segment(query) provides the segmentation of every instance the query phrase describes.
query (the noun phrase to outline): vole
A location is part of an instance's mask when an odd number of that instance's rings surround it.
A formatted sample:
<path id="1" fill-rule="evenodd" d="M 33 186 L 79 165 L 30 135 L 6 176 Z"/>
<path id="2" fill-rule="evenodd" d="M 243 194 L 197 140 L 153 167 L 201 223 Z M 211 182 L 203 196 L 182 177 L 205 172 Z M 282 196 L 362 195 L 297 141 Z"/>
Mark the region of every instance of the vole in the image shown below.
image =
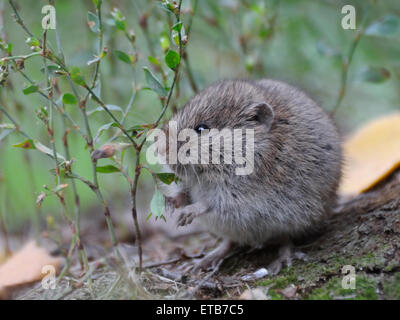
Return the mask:
<path id="1" fill-rule="evenodd" d="M 197 94 L 170 119 L 178 124 L 175 134 L 186 128 L 192 129 L 200 135 L 212 129 L 254 129 L 254 169 L 250 174 L 238 175 L 235 169 L 237 164 L 185 164 L 179 163 L 168 165 L 179 178 L 179 182 L 170 186 L 166 193 L 168 202 L 173 204 L 173 212 L 178 218 L 178 225 L 186 225 L 196 218 L 209 232 L 223 239 L 221 244 L 199 261 L 195 268 L 205 268 L 216 265 L 235 245 L 247 245 L 259 247 L 275 239 L 281 241 L 279 256 L 269 267 L 270 274 L 277 274 L 283 265 L 290 265 L 293 256 L 301 256 L 292 252 L 291 239 L 303 235 L 319 226 L 329 214 L 336 200 L 336 193 L 341 175 L 342 152 L 339 134 L 333 122 L 323 109 L 302 91 L 286 83 L 274 80 L 263 79 L 258 81 L 242 80 L 224 80 L 211 85 Z M 166 148 L 159 148 L 158 153 L 164 155 L 168 153 L 168 143 Z M 164 129 L 167 133 L 171 128 L 167 125 Z"/>

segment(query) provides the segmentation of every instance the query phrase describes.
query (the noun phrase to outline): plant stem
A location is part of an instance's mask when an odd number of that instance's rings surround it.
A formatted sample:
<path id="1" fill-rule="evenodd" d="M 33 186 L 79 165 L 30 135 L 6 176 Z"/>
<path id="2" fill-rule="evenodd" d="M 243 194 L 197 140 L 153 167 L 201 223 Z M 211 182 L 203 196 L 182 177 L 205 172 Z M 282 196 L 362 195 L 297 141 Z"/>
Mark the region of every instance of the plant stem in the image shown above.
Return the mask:
<path id="1" fill-rule="evenodd" d="M 347 89 L 348 75 L 348 71 L 354 55 L 356 49 L 363 34 L 366 22 L 367 22 L 370 11 L 369 7 L 368 10 L 361 23 L 360 28 L 356 33 L 351 44 L 348 54 L 345 58 L 342 59 L 341 78 L 341 83 L 337 99 L 335 104 L 331 112 L 330 111 L 330 116 L 333 117 L 341 105 L 344 98 L 346 94 Z"/>

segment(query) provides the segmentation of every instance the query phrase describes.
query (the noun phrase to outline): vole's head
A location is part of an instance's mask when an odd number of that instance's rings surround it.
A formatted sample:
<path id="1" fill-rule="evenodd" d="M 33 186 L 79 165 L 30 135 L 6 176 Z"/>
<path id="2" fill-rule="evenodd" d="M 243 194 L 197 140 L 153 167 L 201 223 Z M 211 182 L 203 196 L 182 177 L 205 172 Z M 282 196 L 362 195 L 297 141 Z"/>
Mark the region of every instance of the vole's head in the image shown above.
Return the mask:
<path id="1" fill-rule="evenodd" d="M 261 153 L 268 145 L 269 132 L 274 119 L 274 113 L 271 107 L 266 101 L 264 90 L 250 81 L 222 81 L 212 85 L 202 91 L 195 96 L 181 109 L 171 119 L 164 129 L 170 136 L 166 149 L 170 149 L 174 143 L 177 147 L 178 158 L 177 163 L 168 164 L 180 177 L 207 179 L 212 179 L 224 178 L 236 173 L 235 168 L 246 166 L 242 161 L 249 162 L 252 156 L 254 161 L 254 153 Z M 189 157 L 191 161 L 180 161 L 180 154 Z"/>

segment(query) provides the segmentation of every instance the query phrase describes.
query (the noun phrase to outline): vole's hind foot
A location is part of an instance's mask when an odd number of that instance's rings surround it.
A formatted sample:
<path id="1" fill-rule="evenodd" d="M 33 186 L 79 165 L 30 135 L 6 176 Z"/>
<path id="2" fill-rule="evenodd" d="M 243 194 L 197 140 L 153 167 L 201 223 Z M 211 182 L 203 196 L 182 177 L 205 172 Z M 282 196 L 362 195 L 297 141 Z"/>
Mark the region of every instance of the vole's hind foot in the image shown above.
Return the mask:
<path id="1" fill-rule="evenodd" d="M 198 260 L 191 271 L 196 272 L 202 270 L 215 269 L 221 261 L 223 261 L 228 255 L 228 254 L 234 246 L 234 245 L 231 241 L 227 240 L 223 240 L 221 244 L 214 249 L 205 256 L 199 260 Z"/>
<path id="2" fill-rule="evenodd" d="M 267 269 L 269 273 L 269 275 L 276 276 L 274 275 L 280 274 L 279 273 L 283 267 L 289 267 L 291 266 L 294 259 L 306 261 L 307 259 L 307 255 L 300 251 L 294 251 L 294 247 L 293 247 L 292 243 L 289 242 L 280 247 L 279 251 L 278 256 L 273 262 L 268 265 Z"/>

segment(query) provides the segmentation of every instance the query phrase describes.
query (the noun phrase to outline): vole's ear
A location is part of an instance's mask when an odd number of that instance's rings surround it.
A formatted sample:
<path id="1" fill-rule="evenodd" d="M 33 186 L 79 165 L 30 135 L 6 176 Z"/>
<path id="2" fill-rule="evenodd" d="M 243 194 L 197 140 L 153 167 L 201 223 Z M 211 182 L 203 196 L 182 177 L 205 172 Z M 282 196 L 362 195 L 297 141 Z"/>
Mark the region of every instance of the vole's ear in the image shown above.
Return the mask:
<path id="1" fill-rule="evenodd" d="M 255 102 L 257 103 L 253 103 L 250 107 L 251 115 L 252 113 L 251 119 L 257 121 L 266 126 L 268 132 L 270 130 L 272 123 L 274 119 L 274 113 L 271 106 L 268 103 L 264 102 Z"/>

